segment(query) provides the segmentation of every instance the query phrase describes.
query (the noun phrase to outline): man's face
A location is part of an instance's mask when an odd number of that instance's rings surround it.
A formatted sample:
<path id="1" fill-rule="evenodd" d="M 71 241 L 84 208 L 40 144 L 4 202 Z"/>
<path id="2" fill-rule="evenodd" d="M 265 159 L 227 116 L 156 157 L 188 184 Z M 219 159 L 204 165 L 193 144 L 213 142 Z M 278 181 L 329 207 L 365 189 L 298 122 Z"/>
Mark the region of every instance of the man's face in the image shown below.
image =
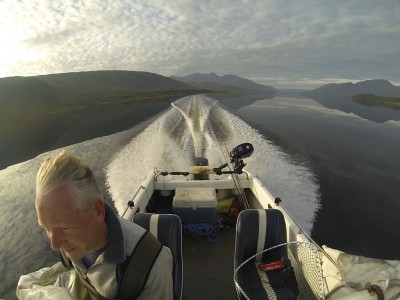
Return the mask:
<path id="1" fill-rule="evenodd" d="M 56 251 L 63 250 L 72 261 L 76 262 L 82 258 L 89 252 L 98 249 L 99 245 L 99 227 L 104 221 L 104 216 L 99 216 L 98 206 L 102 203 L 104 211 L 104 205 L 101 200 L 97 199 L 95 203 L 87 210 L 81 210 L 77 208 L 74 201 L 76 196 L 73 190 L 69 184 L 62 184 L 44 195 L 38 195 L 36 199 L 36 207 L 39 225 L 43 227 L 46 231 L 47 235 L 50 240 L 52 249 Z"/>

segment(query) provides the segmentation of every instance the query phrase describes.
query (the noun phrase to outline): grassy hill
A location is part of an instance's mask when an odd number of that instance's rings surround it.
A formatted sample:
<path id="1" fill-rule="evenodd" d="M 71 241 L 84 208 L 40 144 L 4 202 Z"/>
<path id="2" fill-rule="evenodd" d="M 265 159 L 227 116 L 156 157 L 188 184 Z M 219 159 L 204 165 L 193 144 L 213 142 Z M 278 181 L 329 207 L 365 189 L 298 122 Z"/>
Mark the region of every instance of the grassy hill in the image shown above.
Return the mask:
<path id="1" fill-rule="evenodd" d="M 134 96 L 138 93 L 169 91 L 177 90 L 184 91 L 194 90 L 191 86 L 181 82 L 156 74 L 146 72 L 124 71 L 94 71 L 92 72 L 84 72 L 57 74 L 27 77 L 15 77 L 0 79 L 0 105 L 13 106 L 20 108 L 20 105 L 29 106 L 51 104 L 64 104 L 77 103 L 91 101 L 101 101 L 101 99 L 110 98 Z"/>
<path id="2" fill-rule="evenodd" d="M 396 97 L 386 97 L 378 96 L 371 94 L 359 94 L 361 95 L 356 95 L 352 97 L 352 100 L 360 104 L 368 106 L 370 106 L 387 107 L 385 108 L 400 110 L 400 98 Z"/>

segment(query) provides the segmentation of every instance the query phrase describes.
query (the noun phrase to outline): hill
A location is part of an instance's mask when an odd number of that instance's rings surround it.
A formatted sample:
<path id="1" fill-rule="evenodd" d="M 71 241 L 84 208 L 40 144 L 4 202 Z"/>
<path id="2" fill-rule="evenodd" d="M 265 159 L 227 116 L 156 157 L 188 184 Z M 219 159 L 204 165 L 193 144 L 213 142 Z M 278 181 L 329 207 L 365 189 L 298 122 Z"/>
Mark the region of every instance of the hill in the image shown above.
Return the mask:
<path id="1" fill-rule="evenodd" d="M 276 94 L 275 88 L 258 84 L 248 79 L 243 78 L 235 75 L 229 75 L 219 76 L 214 73 L 206 74 L 197 73 L 181 77 L 175 76 L 171 76 L 170 78 L 186 83 L 198 88 L 203 88 L 227 94 L 225 95 L 218 95 L 218 97 L 223 98 L 229 98 L 253 94 L 264 94 L 267 96 L 271 96 Z"/>
<path id="2" fill-rule="evenodd" d="M 387 98 L 400 98 L 400 87 L 394 85 L 388 81 L 380 79 L 381 80 L 369 80 L 356 83 L 328 84 L 313 90 L 305 93 L 305 95 L 313 99 L 327 107 L 340 110 L 349 113 L 353 113 L 363 118 L 376 122 L 385 122 L 389 120 L 400 120 L 400 111 L 393 106 L 391 101 L 387 101 Z M 360 95 L 372 95 L 369 98 L 373 97 L 374 105 L 371 105 L 371 101 L 365 101 L 365 96 L 361 96 L 362 100 L 360 102 Z"/>
<path id="3" fill-rule="evenodd" d="M 57 91 L 44 81 L 34 77 L 9 77 L 9 78 L 0 78 L 0 100 L 1 112 L 12 107 L 20 108 L 20 105 L 34 107 L 38 105 L 47 105 L 58 101 Z"/>
<path id="4" fill-rule="evenodd" d="M 355 83 L 355 84 L 350 82 L 341 84 L 328 84 L 313 90 L 306 94 L 318 97 L 329 95 L 332 97 L 354 96 L 360 94 L 373 94 L 377 96 L 396 97 L 400 97 L 400 87 L 394 85 L 386 80 L 378 79 L 380 80 L 368 80 Z"/>
<path id="5" fill-rule="evenodd" d="M 97 137 L 106 135 L 125 130 L 145 119 L 165 109 L 170 106 L 170 102 L 188 95 L 207 92 L 184 83 L 156 74 L 145 72 L 123 71 L 96 71 L 24 77 L 0 78 L 0 169 L 12 164 L 29 159 L 43 152 Z"/>
<path id="6" fill-rule="evenodd" d="M 358 103 L 368 106 L 377 106 L 395 109 L 400 110 L 400 97 L 393 97 L 377 96 L 370 94 L 361 94 L 353 96 L 352 95 L 352 100 Z"/>
<path id="7" fill-rule="evenodd" d="M 0 79 L 0 105 L 13 106 L 17 106 L 24 105 L 33 106 L 37 104 L 56 104 L 71 103 L 83 101 L 103 99 L 108 97 L 129 96 L 133 96 L 138 93 L 142 93 L 179 90 L 186 91 L 193 90 L 193 87 L 178 81 L 154 73 L 130 71 L 94 71 L 88 72 L 65 73 L 27 77 L 13 77 Z"/>

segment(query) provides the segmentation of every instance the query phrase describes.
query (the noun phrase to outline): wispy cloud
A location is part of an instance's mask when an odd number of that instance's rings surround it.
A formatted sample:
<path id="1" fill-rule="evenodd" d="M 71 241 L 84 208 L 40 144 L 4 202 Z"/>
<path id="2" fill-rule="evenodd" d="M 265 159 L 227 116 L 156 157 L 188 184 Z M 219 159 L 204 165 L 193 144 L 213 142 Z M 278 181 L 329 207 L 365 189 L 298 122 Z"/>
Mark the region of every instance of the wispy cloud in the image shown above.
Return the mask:
<path id="1" fill-rule="evenodd" d="M 216 72 L 222 74 L 232 73 L 243 76 L 250 77 L 320 78 L 384 78 L 399 82 L 398 70 L 400 63 L 397 58 L 400 48 L 400 8 L 397 0 L 388 0 L 378 3 L 371 0 L 366 0 L 320 2 L 316 0 L 294 1 L 237 1 L 166 1 L 162 0 L 148 1 L 38 1 L 1 1 L 0 38 L 7 45 L 0 53 L 0 75 L 27 75 L 103 69 L 143 70 L 166 75 L 184 75 L 196 72 Z"/>

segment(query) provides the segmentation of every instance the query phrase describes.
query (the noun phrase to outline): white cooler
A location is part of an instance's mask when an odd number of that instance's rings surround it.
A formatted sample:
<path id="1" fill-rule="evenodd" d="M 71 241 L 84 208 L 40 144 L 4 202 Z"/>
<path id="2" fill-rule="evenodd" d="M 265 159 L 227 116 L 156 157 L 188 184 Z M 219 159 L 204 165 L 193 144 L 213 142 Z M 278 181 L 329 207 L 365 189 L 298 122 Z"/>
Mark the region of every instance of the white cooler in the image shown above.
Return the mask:
<path id="1" fill-rule="evenodd" d="M 217 208 L 217 200 L 216 193 L 215 189 L 211 188 L 200 187 L 198 188 L 177 188 L 173 199 L 172 208 L 174 213 L 180 217 L 182 222 L 186 223 L 215 222 L 216 218 Z"/>

